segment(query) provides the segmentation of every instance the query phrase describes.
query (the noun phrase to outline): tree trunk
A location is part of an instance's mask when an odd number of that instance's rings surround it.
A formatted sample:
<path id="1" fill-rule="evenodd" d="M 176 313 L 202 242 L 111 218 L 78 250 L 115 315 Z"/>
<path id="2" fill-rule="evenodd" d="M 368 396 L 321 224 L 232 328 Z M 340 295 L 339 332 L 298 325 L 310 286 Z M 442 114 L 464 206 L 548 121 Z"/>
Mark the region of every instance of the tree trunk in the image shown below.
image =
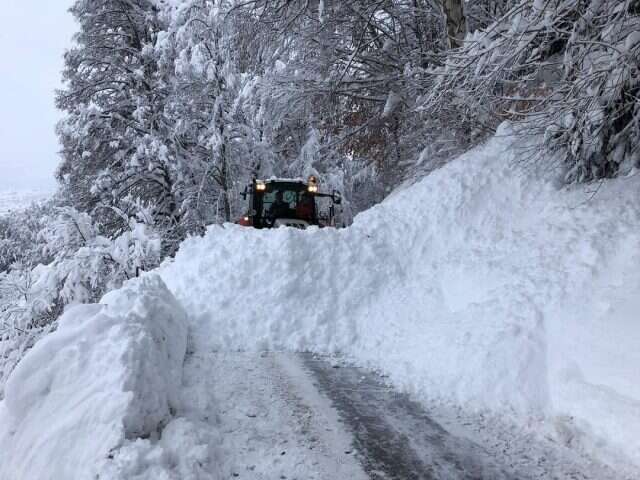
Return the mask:
<path id="1" fill-rule="evenodd" d="M 229 196 L 229 168 L 227 158 L 226 139 L 224 133 L 224 126 L 222 123 L 219 128 L 222 140 L 221 151 L 222 162 L 221 167 L 221 183 L 223 199 L 223 204 L 224 218 L 226 222 L 231 222 L 231 212 Z"/>
<path id="2" fill-rule="evenodd" d="M 461 46 L 465 36 L 467 27 L 464 12 L 463 0 L 442 0 L 443 11 L 445 18 L 449 47 L 453 49 Z"/>

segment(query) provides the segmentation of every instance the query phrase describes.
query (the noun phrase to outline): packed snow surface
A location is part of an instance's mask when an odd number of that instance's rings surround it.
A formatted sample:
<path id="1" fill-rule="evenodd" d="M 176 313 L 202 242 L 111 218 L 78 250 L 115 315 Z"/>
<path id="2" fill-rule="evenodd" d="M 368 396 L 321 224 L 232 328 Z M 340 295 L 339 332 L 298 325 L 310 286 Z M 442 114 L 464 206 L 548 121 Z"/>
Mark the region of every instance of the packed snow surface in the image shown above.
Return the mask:
<path id="1" fill-rule="evenodd" d="M 456 404 L 475 411 L 486 411 L 537 427 L 566 444 L 613 461 L 640 463 L 640 366 L 640 269 L 640 178 L 639 174 L 594 185 L 563 187 L 556 181 L 560 172 L 527 164 L 505 138 L 498 136 L 357 217 L 347 229 L 258 230 L 229 225 L 211 227 L 205 237 L 186 240 L 174 260 L 161 267 L 160 274 L 192 318 L 195 342 L 202 348 L 224 350 L 277 349 L 343 353 L 359 363 L 381 369 L 399 386 L 422 400 Z"/>
<path id="2" fill-rule="evenodd" d="M 0 405 L 0 480 L 93 479 L 103 471 L 113 452 L 124 444 L 127 439 L 153 436 L 171 416 L 171 410 L 177 402 L 177 390 L 181 381 L 186 345 L 186 314 L 156 274 L 128 282 L 122 289 L 104 296 L 100 304 L 76 306 L 67 310 L 60 320 L 57 330 L 36 344 L 12 373 L 6 386 L 5 400 Z"/>

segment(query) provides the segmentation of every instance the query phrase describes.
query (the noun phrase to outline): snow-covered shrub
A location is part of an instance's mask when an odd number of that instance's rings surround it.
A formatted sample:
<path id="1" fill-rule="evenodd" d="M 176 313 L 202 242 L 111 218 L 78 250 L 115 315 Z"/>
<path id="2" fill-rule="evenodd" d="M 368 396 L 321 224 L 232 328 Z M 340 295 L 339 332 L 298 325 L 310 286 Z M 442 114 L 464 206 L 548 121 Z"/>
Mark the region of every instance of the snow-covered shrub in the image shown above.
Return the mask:
<path id="1" fill-rule="evenodd" d="M 137 276 L 140 271 L 152 268 L 159 264 L 160 240 L 150 233 L 147 226 L 132 219 L 128 220 L 130 229 L 113 239 L 100 235 L 100 230 L 88 214 L 79 212 L 69 207 L 61 210 L 56 218 L 51 218 L 47 227 L 40 233 L 46 240 L 46 248 L 55 256 L 42 282 L 51 285 L 60 285 L 59 292 L 64 303 L 84 303 L 96 301 L 106 292 L 121 285 L 125 280 Z"/>
<path id="2" fill-rule="evenodd" d="M 9 271 L 12 264 L 17 263 L 22 264 L 29 263 L 34 264 L 45 263 L 50 259 L 44 251 L 42 241 L 38 237 L 38 233 L 44 226 L 44 218 L 54 210 L 53 202 L 35 204 L 21 211 L 13 211 L 9 214 L 0 215 L 0 272 Z"/>
<path id="3" fill-rule="evenodd" d="M 28 349 L 32 347 L 38 339 L 52 330 L 55 319 L 60 312 L 58 305 L 43 301 L 36 293 L 35 283 L 43 267 L 32 268 L 30 264 L 14 263 L 9 271 L 0 273 L 0 398 L 2 398 L 3 385 L 9 375 Z"/>
<path id="4" fill-rule="evenodd" d="M 34 294 L 34 286 L 43 269 L 42 264 L 52 261 L 51 255 L 45 251 L 43 239 L 38 234 L 46 222 L 46 216 L 52 212 L 53 207 L 51 202 L 39 205 L 34 205 L 22 211 L 12 211 L 9 215 L 0 216 L 0 399 L 2 395 L 2 386 L 8 374 L 22 357 L 27 349 L 51 329 L 52 324 L 59 312 L 58 306 L 49 302 L 41 302 L 38 296 Z"/>

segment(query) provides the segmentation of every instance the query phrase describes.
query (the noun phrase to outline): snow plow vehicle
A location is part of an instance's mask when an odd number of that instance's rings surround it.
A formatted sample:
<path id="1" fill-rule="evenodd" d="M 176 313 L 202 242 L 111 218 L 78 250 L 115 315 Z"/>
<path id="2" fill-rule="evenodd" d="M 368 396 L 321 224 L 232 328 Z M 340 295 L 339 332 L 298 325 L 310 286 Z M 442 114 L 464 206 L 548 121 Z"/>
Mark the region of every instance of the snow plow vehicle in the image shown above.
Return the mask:
<path id="1" fill-rule="evenodd" d="M 321 227 L 336 226 L 335 205 L 340 205 L 342 200 L 341 193 L 335 190 L 331 193 L 320 193 L 316 176 L 310 176 L 307 182 L 300 179 L 284 179 L 274 178 L 267 180 L 254 179 L 245 189 L 241 196 L 249 202 L 247 212 L 237 223 L 244 226 L 251 226 L 255 228 L 276 228 L 285 226 L 303 229 L 313 225 Z M 328 208 L 321 209 L 321 202 L 329 202 Z"/>

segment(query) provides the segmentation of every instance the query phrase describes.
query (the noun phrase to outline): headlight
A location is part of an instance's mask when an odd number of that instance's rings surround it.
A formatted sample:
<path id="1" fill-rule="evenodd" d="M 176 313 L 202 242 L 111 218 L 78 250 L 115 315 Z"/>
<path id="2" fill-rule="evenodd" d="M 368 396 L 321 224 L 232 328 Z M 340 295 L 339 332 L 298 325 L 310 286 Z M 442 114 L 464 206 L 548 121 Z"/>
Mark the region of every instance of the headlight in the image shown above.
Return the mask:
<path id="1" fill-rule="evenodd" d="M 266 185 L 264 182 L 260 181 L 256 181 L 256 190 L 259 191 L 266 191 Z"/>
<path id="2" fill-rule="evenodd" d="M 313 175 L 310 175 L 308 179 L 308 192 L 313 193 L 317 193 L 318 191 L 318 182 L 317 178 Z"/>

